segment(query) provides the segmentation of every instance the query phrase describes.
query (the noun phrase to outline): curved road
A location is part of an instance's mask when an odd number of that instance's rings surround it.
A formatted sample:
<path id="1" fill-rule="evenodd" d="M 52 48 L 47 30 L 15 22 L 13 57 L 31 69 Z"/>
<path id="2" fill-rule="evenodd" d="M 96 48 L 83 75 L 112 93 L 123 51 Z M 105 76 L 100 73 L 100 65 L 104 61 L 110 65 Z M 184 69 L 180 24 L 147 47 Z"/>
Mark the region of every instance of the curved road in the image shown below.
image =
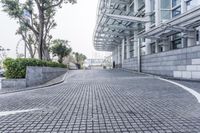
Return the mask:
<path id="1" fill-rule="evenodd" d="M 25 132 L 26 133 L 50 133 L 66 133 L 70 132 L 91 133 L 103 132 L 146 133 L 200 133 L 200 105 L 195 97 L 186 91 L 179 87 L 169 83 L 150 76 L 134 73 L 130 73 L 118 70 L 86 70 L 84 71 L 75 71 L 71 77 L 67 79 L 62 84 L 46 88 L 35 90 L 0 95 L 0 132 L 17 133 Z"/>

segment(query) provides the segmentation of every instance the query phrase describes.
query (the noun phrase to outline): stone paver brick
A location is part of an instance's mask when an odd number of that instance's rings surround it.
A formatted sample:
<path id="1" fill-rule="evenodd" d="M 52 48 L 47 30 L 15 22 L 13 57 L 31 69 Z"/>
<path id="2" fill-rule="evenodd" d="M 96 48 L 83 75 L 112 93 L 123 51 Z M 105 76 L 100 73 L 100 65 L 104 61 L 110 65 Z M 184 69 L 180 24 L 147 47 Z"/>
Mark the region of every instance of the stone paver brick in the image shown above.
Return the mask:
<path id="1" fill-rule="evenodd" d="M 76 133 L 105 133 L 103 132 L 114 133 L 166 133 L 196 133 L 200 132 L 200 114 L 196 113 L 200 107 L 195 98 L 187 92 L 176 86 L 149 76 L 133 73 L 124 72 L 119 70 L 88 70 L 86 71 L 75 71 L 73 76 L 67 80 L 62 84 L 43 89 L 0 95 L 0 111 L 4 111 L 32 109 L 36 108 L 39 110 L 28 112 L 5 116 L 0 116 L 0 132 L 12 132 L 19 133 L 23 132 L 44 133 L 66 133 L 71 132 Z"/>

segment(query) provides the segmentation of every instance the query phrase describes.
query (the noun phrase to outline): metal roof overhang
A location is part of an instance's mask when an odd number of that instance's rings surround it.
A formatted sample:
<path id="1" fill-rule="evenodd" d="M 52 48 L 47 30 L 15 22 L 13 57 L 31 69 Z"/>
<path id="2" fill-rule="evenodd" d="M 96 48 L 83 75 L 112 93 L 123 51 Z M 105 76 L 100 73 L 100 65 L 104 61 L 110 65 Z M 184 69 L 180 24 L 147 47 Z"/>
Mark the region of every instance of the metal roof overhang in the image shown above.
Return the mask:
<path id="1" fill-rule="evenodd" d="M 144 33 L 140 34 L 140 37 L 146 38 L 157 39 L 164 39 L 171 34 L 179 32 L 187 32 L 195 30 L 191 28 L 198 26 L 200 25 L 200 6 L 197 7 L 189 11 L 182 14 L 173 19 L 161 24 L 160 26 L 153 28 L 148 31 Z"/>
<path id="2" fill-rule="evenodd" d="M 129 26 L 135 23 L 144 23 L 147 21 L 143 18 L 133 17 L 133 12 L 124 10 L 126 5 L 130 6 L 131 3 L 132 5 L 132 0 L 110 0 L 109 2 L 106 0 L 99 0 L 98 11 L 98 15 L 97 22 L 94 33 L 93 37 L 93 41 L 95 49 L 101 51 L 113 51 L 115 47 L 121 43 L 122 39 L 126 36 L 131 36 L 131 31 L 137 30 L 139 29 L 135 26 Z"/>

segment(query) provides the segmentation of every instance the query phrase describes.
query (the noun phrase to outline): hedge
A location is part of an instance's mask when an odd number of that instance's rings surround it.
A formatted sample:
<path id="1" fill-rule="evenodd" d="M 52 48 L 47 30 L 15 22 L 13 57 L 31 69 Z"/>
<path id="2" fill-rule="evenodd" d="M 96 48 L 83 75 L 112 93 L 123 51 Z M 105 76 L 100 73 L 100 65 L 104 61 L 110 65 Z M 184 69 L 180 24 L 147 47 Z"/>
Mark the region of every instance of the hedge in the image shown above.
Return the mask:
<path id="1" fill-rule="evenodd" d="M 5 77 L 8 79 L 12 79 L 25 78 L 26 72 L 26 67 L 28 66 L 32 66 L 49 67 L 58 67 L 65 68 L 67 67 L 63 64 L 57 63 L 56 62 L 44 61 L 38 59 L 24 58 L 18 58 L 16 59 L 9 58 L 5 59 L 3 63 L 5 71 Z"/>

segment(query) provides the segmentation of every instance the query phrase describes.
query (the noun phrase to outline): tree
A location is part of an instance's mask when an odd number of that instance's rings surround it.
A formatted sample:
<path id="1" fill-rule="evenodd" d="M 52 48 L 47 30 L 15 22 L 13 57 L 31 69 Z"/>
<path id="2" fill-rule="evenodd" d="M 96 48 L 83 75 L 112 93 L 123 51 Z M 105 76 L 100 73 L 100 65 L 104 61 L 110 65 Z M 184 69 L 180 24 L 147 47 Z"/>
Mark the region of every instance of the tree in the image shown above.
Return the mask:
<path id="1" fill-rule="evenodd" d="M 28 28 L 22 25 L 21 24 L 19 28 L 16 33 L 16 34 L 21 35 L 23 41 L 24 41 L 26 49 L 28 49 L 29 53 L 31 58 L 34 58 L 36 53 L 37 45 L 36 46 L 37 41 L 36 43 L 36 39 L 34 35 L 35 34 L 31 34 L 33 33 L 29 31 Z"/>
<path id="2" fill-rule="evenodd" d="M 63 58 L 70 55 L 70 54 L 72 50 L 70 46 L 68 45 L 68 41 L 64 40 L 57 39 L 57 40 L 52 41 L 53 46 L 51 47 L 51 51 L 53 55 L 53 56 L 57 56 L 58 58 L 58 62 L 61 63 L 63 62 Z"/>
<path id="3" fill-rule="evenodd" d="M 61 7 L 63 3 L 76 3 L 76 0 L 27 0 L 23 3 L 22 3 L 18 0 L 1 0 L 1 2 L 3 6 L 4 11 L 12 18 L 17 19 L 18 23 L 22 24 L 28 28 L 35 36 L 38 47 L 37 47 L 39 58 L 48 60 L 50 58 L 49 53 L 49 43 L 48 43 L 51 37 L 49 33 L 51 29 L 55 28 L 56 24 L 54 19 L 57 9 Z"/>
<path id="4" fill-rule="evenodd" d="M 87 58 L 86 56 L 81 53 L 75 52 L 74 53 L 75 58 L 76 62 L 76 63 L 79 69 L 81 68 L 84 62 Z"/>

